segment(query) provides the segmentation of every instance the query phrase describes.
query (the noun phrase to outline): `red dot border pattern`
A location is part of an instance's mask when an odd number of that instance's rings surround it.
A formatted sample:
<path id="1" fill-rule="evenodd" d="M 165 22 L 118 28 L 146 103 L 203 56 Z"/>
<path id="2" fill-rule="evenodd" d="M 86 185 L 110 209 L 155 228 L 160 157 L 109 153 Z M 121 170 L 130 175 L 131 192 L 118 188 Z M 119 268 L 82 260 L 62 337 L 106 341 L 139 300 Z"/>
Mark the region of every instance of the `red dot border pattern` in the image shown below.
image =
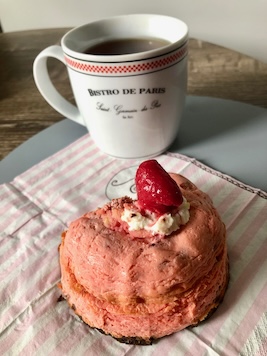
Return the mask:
<path id="1" fill-rule="evenodd" d="M 99 63 L 76 59 L 69 56 L 65 53 L 65 59 L 68 67 L 76 71 L 83 73 L 94 75 L 112 75 L 110 76 L 119 75 L 134 75 L 147 73 L 159 70 L 173 65 L 181 61 L 187 54 L 187 43 L 186 43 L 178 49 L 172 52 L 162 56 L 154 58 L 147 59 L 140 61 L 113 63 Z"/>

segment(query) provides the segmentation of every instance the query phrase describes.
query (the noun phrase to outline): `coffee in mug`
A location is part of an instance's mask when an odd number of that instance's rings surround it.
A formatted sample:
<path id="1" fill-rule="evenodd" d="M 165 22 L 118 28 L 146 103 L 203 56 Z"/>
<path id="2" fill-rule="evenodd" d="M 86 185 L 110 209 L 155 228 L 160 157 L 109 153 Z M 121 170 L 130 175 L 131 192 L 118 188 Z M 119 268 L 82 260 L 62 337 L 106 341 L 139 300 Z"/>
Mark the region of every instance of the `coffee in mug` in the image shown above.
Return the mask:
<path id="1" fill-rule="evenodd" d="M 143 158 L 160 154 L 168 148 L 177 135 L 185 101 L 187 82 L 187 52 L 188 30 L 187 25 L 179 19 L 160 15 L 137 14 L 113 17 L 97 21 L 75 28 L 64 35 L 61 41 L 61 46 L 52 46 L 45 49 L 38 55 L 34 62 L 33 71 L 36 84 L 39 90 L 48 103 L 64 116 L 86 127 L 95 143 L 101 150 L 110 155 L 122 158 Z M 60 95 L 52 83 L 47 68 L 47 57 L 54 57 L 63 62 L 66 66 L 77 106 L 73 105 Z"/>
<path id="2" fill-rule="evenodd" d="M 119 55 L 135 53 L 148 51 L 163 47 L 171 43 L 170 42 L 159 38 L 127 38 L 123 39 L 117 39 L 100 42 L 88 48 L 83 52 L 88 54 L 99 55 Z"/>

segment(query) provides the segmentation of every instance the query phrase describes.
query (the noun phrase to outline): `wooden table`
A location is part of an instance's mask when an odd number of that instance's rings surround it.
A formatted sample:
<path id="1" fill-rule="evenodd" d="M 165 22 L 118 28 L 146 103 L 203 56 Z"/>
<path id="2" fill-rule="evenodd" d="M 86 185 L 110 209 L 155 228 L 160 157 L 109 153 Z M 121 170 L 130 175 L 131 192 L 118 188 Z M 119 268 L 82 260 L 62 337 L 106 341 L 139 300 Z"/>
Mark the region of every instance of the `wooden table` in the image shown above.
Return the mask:
<path id="1" fill-rule="evenodd" d="M 0 160 L 22 143 L 45 128 L 63 119 L 61 115 L 49 106 L 39 93 L 33 80 L 32 71 L 32 66 L 34 59 L 43 48 L 59 42 L 61 37 L 69 29 L 49 29 L 0 34 L 0 141 Z M 267 108 L 267 64 L 255 60 L 228 49 L 190 38 L 189 47 L 189 68 L 188 95 L 208 96 L 235 100 Z M 67 72 L 63 64 L 53 59 L 48 61 L 52 78 L 60 92 L 68 99 L 73 101 L 73 97 L 67 77 Z"/>

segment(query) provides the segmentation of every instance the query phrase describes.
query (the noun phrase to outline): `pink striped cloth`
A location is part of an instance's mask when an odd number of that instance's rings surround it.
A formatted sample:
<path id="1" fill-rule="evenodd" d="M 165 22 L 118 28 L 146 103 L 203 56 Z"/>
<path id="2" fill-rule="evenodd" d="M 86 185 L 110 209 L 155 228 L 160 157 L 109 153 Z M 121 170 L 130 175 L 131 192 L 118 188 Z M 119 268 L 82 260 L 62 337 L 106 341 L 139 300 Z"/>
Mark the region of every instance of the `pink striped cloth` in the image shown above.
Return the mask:
<path id="1" fill-rule="evenodd" d="M 229 177 L 211 169 L 190 158 L 169 152 L 156 158 L 166 170 L 183 174 L 211 196 L 227 227 L 231 274 L 229 287 L 223 303 L 212 317 L 195 328 L 190 328 L 165 338 L 150 346 L 133 346 L 120 343 L 91 329 L 80 321 L 69 308 L 65 301 L 60 301 L 60 292 L 57 287 L 60 277 L 58 258 L 58 248 L 61 233 L 71 221 L 87 211 L 94 209 L 110 199 L 124 195 L 135 196 L 134 177 L 139 160 L 120 160 L 107 156 L 99 151 L 92 142 L 88 134 L 79 140 L 15 178 L 12 182 L 0 186 L 0 329 L 0 355 L 114 355 L 141 356 L 194 355 L 267 355 L 267 193 L 245 185 Z"/>

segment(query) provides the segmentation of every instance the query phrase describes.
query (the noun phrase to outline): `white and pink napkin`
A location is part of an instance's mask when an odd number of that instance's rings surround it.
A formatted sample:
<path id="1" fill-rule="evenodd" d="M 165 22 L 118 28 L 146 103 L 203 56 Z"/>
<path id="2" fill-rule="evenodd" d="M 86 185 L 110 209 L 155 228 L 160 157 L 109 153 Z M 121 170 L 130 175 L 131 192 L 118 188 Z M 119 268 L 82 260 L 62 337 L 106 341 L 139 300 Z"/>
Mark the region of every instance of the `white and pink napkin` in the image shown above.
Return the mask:
<path id="1" fill-rule="evenodd" d="M 94 209 L 113 198 L 125 195 L 135 196 L 134 175 L 140 160 L 121 160 L 110 157 L 99 151 L 88 134 L 74 143 L 15 178 L 12 182 L 0 186 L 0 355 L 114 355 L 118 356 L 221 355 L 267 355 L 267 193 L 248 186 L 230 177 L 206 167 L 197 161 L 181 155 L 168 152 L 156 158 L 167 171 L 180 173 L 188 178 L 201 189 L 209 194 L 227 227 L 227 235 L 230 263 L 230 283 L 224 301 L 210 319 L 195 328 L 190 328 L 160 340 L 151 346 L 136 346 L 123 344 L 90 328 L 80 321 L 69 308 L 66 302 L 60 300 L 60 292 L 56 285 L 60 279 L 60 271 L 58 259 L 58 248 L 62 231 L 66 229 L 70 222 L 87 211 Z"/>

